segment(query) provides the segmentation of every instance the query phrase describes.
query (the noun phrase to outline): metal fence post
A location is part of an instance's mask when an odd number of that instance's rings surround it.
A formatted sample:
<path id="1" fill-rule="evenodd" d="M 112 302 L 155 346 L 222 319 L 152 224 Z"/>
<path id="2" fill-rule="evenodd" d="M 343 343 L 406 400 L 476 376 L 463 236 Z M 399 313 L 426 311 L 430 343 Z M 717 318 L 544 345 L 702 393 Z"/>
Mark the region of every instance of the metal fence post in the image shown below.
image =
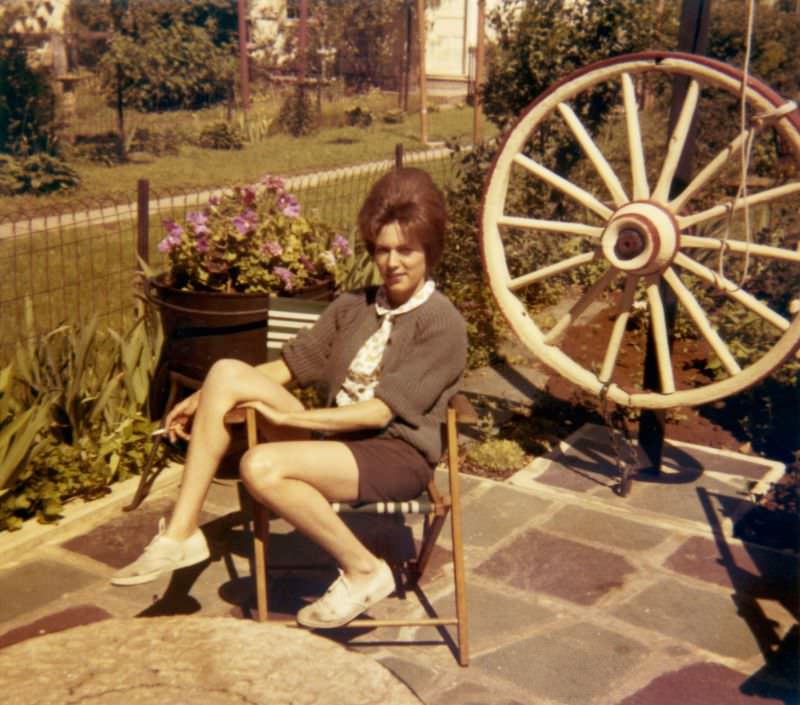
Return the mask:
<path id="1" fill-rule="evenodd" d="M 398 169 L 403 168 L 404 148 L 402 143 L 397 143 L 395 147 L 395 168 Z"/>

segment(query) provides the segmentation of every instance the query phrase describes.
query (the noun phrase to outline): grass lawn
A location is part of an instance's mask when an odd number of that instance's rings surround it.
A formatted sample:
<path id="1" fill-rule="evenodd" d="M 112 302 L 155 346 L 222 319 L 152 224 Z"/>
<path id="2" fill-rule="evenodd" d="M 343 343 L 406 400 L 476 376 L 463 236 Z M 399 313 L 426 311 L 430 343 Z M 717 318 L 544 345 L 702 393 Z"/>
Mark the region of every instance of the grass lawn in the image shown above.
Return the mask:
<path id="1" fill-rule="evenodd" d="M 53 196 L 0 198 L 0 217 L 14 218 L 17 214 L 74 208 L 77 202 L 81 211 L 90 204 L 110 198 L 135 200 L 137 179 L 148 179 L 154 192 L 221 186 L 252 182 L 267 174 L 301 174 L 374 160 L 393 158 L 395 145 L 401 143 L 408 152 L 425 149 L 419 139 L 419 114 L 409 114 L 403 123 L 393 124 L 376 121 L 369 127 L 326 127 L 311 136 L 296 138 L 279 133 L 260 141 L 247 142 L 244 149 L 231 151 L 206 149 L 183 144 L 178 155 L 155 158 L 145 154 L 137 155 L 134 161 L 125 165 L 110 167 L 79 160 L 72 164 L 81 175 L 82 187 L 71 193 Z M 453 107 L 429 113 L 429 142 L 455 141 L 465 144 L 471 141 L 473 110 L 467 107 Z M 485 131 L 491 137 L 493 127 L 487 123 Z"/>

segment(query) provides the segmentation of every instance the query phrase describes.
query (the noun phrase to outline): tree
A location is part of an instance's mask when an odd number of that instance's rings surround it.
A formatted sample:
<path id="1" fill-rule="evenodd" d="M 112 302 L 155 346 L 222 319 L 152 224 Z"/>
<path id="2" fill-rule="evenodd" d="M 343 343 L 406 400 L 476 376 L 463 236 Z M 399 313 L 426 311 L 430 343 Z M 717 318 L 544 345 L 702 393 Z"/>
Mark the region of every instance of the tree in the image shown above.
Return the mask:
<path id="1" fill-rule="evenodd" d="M 488 70 L 483 92 L 483 107 L 488 118 L 501 128 L 508 126 L 533 99 L 562 77 L 581 67 L 596 61 L 625 53 L 663 46 L 666 38 L 661 27 L 670 25 L 657 21 L 658 13 L 654 0 L 595 0 L 585 3 L 560 0 L 504 0 L 501 6 L 491 13 L 489 20 L 496 34 L 490 53 Z M 601 96 L 594 96 L 590 104 L 583 106 L 583 116 L 593 121 L 598 120 L 609 101 Z"/>
<path id="2" fill-rule="evenodd" d="M 99 62 L 101 81 L 110 103 L 116 102 L 121 92 L 124 105 L 146 111 L 197 107 L 226 98 L 228 86 L 235 78 L 235 47 L 236 17 L 234 8 L 225 0 L 205 0 L 201 2 L 188 2 L 184 0 L 113 0 L 107 7 L 106 15 L 90 15 L 95 25 L 105 23 L 114 30 L 108 49 Z"/>

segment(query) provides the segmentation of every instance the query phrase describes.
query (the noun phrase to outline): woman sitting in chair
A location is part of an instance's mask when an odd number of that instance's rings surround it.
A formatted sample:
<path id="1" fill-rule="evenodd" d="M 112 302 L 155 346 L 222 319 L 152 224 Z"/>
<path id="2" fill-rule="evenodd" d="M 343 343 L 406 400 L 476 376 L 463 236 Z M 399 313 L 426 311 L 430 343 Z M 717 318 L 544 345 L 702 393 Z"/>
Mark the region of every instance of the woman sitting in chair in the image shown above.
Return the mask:
<path id="1" fill-rule="evenodd" d="M 225 416 L 233 410 L 252 406 L 261 416 L 269 441 L 247 451 L 240 464 L 241 477 L 252 496 L 329 552 L 340 565 L 340 575 L 322 598 L 298 611 L 297 622 L 311 628 L 334 628 L 345 624 L 394 591 L 394 577 L 388 565 L 370 552 L 332 509 L 329 502 L 404 501 L 418 496 L 426 487 L 443 450 L 441 430 L 449 399 L 455 394 L 466 363 L 466 331 L 464 321 L 453 305 L 436 289 L 430 274 L 443 252 L 446 215 L 443 197 L 426 172 L 404 167 L 382 177 L 371 190 L 358 216 L 359 230 L 383 280 L 382 286 L 342 294 L 328 307 L 314 326 L 284 345 L 281 359 L 254 367 L 231 358 L 214 363 L 200 389 L 174 407 L 165 420 L 169 437 L 189 439 L 183 480 L 173 514 L 138 560 L 112 576 L 115 586 L 145 583 L 167 572 L 206 560 L 210 553 L 197 521 L 209 486 L 231 439 Z M 327 408 L 307 409 L 284 387 L 291 382 L 321 385 L 327 396 Z"/>

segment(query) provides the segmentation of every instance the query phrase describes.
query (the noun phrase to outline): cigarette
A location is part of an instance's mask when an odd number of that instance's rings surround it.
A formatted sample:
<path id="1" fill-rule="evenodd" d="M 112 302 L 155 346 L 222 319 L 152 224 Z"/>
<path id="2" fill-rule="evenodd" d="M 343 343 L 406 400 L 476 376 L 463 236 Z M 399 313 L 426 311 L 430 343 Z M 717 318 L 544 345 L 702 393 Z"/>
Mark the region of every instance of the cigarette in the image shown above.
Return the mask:
<path id="1" fill-rule="evenodd" d="M 165 428 L 159 428 L 151 433 L 151 436 L 157 436 L 166 434 L 169 431 Z"/>

